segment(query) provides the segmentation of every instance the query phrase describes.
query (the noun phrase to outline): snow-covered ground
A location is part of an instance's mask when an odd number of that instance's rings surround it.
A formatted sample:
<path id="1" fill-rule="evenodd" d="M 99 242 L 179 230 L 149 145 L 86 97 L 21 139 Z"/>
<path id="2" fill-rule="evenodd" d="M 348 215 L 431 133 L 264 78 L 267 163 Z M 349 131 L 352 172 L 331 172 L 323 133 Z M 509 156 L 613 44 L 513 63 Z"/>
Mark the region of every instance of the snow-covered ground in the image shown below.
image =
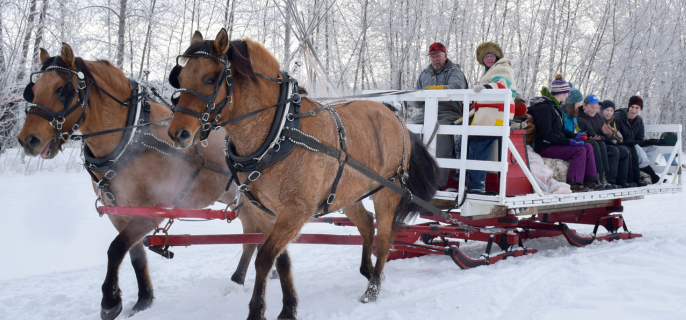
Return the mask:
<path id="1" fill-rule="evenodd" d="M 570 247 L 562 237 L 527 241 L 527 246 L 539 249 L 538 254 L 502 261 L 492 266 L 461 270 L 447 256 L 432 256 L 392 261 L 387 264 L 382 292 L 377 303 L 361 304 L 356 299 L 365 291 L 366 281 L 358 272 L 361 248 L 356 246 L 294 245 L 289 246 L 300 303 L 298 310 L 299 319 L 655 319 L 686 319 L 686 195 L 653 195 L 643 200 L 626 202 L 624 216 L 631 231 L 643 233 L 643 238 L 626 241 L 596 243 L 584 248 Z M 21 169 L 0 171 L 0 319 L 99 319 L 100 287 L 105 276 L 106 250 L 116 232 L 106 217 L 99 218 L 93 207 L 94 197 L 87 172 L 79 171 L 65 172 L 68 154 L 51 167 L 26 176 Z M 151 309 L 135 315 L 130 319 L 246 319 L 254 280 L 254 267 L 250 267 L 245 287 L 236 285 L 229 279 L 237 264 L 242 248 L 238 245 L 174 247 L 175 259 L 167 260 L 148 252 L 156 299 Z M 208 234 L 241 232 L 240 223 L 212 222 L 177 222 L 172 229 L 173 233 Z M 124 303 L 123 319 L 136 301 L 137 292 L 134 274 L 127 258 L 120 272 Z M 270 280 L 267 295 L 267 319 L 275 319 L 281 308 L 281 293 L 278 280 Z M 358 234 L 355 228 L 311 223 L 302 232 L 315 233 Z M 467 251 L 475 257 L 484 248 L 484 244 L 470 243 Z M 579 226 L 577 230 L 589 233 L 591 226 Z M 0 158 L 0 164 L 14 161 Z"/>

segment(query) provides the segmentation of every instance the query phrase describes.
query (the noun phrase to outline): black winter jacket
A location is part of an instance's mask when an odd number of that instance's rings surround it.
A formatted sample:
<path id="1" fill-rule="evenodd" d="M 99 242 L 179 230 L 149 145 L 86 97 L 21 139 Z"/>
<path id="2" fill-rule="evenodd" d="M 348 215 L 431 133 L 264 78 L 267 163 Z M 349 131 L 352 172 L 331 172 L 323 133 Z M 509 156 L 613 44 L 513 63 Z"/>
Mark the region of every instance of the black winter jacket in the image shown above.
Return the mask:
<path id="1" fill-rule="evenodd" d="M 606 124 L 606 122 L 600 113 L 596 113 L 595 117 L 591 117 L 584 112 L 580 112 L 577 118 L 579 126 L 581 130 L 586 132 L 589 137 L 594 137 L 596 136 L 601 137 L 601 140 L 605 140 L 610 137 L 610 134 L 605 135 L 602 131 L 602 127 Z"/>
<path id="2" fill-rule="evenodd" d="M 640 115 L 635 118 L 633 125 L 630 125 L 628 121 L 627 109 L 620 109 L 615 112 L 614 116 L 615 122 L 617 126 L 618 131 L 622 134 L 623 138 L 622 144 L 632 146 L 638 144 L 643 143 L 645 138 L 645 134 L 644 123 Z"/>
<path id="3" fill-rule="evenodd" d="M 575 135 L 573 132 L 564 129 L 563 114 L 561 109 L 555 105 L 553 101 L 546 97 L 535 97 L 530 100 L 530 106 L 527 112 L 532 116 L 535 127 L 535 141 L 534 148 L 535 152 L 539 154 L 545 150 L 551 145 L 569 145 L 569 139 L 574 139 Z"/>

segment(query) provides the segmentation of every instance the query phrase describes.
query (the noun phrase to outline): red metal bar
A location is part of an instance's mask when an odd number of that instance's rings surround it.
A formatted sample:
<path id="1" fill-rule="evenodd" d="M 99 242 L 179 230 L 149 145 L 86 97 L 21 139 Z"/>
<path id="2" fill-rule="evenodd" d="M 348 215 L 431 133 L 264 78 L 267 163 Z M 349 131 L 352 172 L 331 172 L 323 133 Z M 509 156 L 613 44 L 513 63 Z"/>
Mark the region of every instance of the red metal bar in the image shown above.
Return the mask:
<path id="1" fill-rule="evenodd" d="M 466 239 L 476 241 L 488 241 L 491 235 L 498 236 L 505 234 L 511 230 L 509 229 L 490 233 L 484 232 L 479 229 L 468 232 L 464 227 L 446 226 L 409 225 L 404 225 L 398 228 L 397 237 L 401 236 L 408 237 L 415 234 L 418 238 L 422 234 L 428 234 L 435 237 L 444 236 L 444 237 Z M 517 241 L 512 242 L 517 244 Z M 515 239 L 516 235 L 514 235 Z"/>
<path id="2" fill-rule="evenodd" d="M 170 236 L 159 235 L 147 236 L 144 240 L 145 246 L 160 246 L 165 244 L 169 246 L 184 246 L 197 245 L 220 244 L 263 244 L 266 240 L 263 234 L 227 234 L 225 235 L 168 235 Z M 351 245 L 362 245 L 362 240 L 361 236 L 353 235 L 306 234 L 302 234 L 292 243 L 307 244 Z"/>
<path id="3" fill-rule="evenodd" d="M 210 220 L 215 219 L 228 220 L 234 220 L 236 216 L 235 212 L 230 211 L 207 209 L 192 209 L 169 207 L 161 207 L 157 206 L 149 207 L 137 207 L 115 206 L 99 206 L 97 209 L 100 214 L 117 215 L 123 216 L 130 215 L 157 218 L 197 218 Z"/>

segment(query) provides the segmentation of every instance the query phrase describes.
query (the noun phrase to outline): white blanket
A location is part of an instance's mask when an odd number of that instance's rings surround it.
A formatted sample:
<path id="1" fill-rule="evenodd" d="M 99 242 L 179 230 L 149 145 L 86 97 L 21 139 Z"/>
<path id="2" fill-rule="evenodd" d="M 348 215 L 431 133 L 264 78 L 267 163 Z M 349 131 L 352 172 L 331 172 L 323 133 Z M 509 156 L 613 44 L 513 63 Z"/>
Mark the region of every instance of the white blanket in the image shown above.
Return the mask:
<path id="1" fill-rule="evenodd" d="M 529 146 L 527 146 L 530 170 L 536 182 L 545 194 L 562 194 L 571 193 L 570 185 L 556 180 L 553 177 L 554 173 L 544 162 L 543 158 L 539 155 Z M 566 175 L 566 168 L 564 171 L 564 175 Z"/>

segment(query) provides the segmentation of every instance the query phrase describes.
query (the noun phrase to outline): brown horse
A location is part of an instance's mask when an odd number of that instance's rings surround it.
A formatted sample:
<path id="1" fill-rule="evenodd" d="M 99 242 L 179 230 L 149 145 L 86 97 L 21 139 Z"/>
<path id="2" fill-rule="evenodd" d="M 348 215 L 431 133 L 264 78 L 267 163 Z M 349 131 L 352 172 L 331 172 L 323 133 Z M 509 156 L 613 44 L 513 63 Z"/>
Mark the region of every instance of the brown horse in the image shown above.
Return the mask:
<path id="1" fill-rule="evenodd" d="M 64 44 L 60 56 L 52 57 L 41 47 L 40 60 L 44 73 L 26 93 L 33 96 L 32 102 L 56 114 L 67 107 L 76 110 L 65 116 L 62 125 L 63 130 L 67 130 L 79 122 L 83 101 L 76 98 L 69 100 L 68 96 L 79 87 L 77 73 L 82 72 L 85 81 L 92 81 L 83 119 L 79 128 L 84 135 L 125 126 L 129 107 L 125 108 L 113 99 L 105 95 L 106 91 L 121 102 L 131 96 L 132 85 L 121 70 L 106 61 L 86 61 L 75 57 L 70 45 Z M 200 167 L 179 157 L 165 155 L 155 150 L 147 149 L 124 166 L 109 183 L 109 189 L 118 205 L 129 206 L 171 206 L 190 178 Z M 102 286 L 101 317 L 105 319 L 115 319 L 122 309 L 121 292 L 118 283 L 118 271 L 125 254 L 129 252 L 138 283 L 138 300 L 133 309 L 134 313 L 148 308 L 153 300 L 153 291 L 143 244 L 140 240 L 157 226 L 160 221 L 142 217 L 109 215 L 109 218 L 119 233 L 108 248 L 108 265 L 106 278 Z M 51 158 L 56 156 L 64 140 L 56 137 L 57 129 L 37 113 L 29 113 L 18 139 L 27 155 Z M 187 208 L 204 208 L 221 198 L 226 204 L 234 200 L 235 186 L 224 194 L 224 189 L 228 181 L 228 176 L 209 170 L 202 169 L 187 190 L 185 198 L 175 205 Z M 202 149 L 202 158 L 216 167 L 226 168 L 224 157 L 224 132 L 216 132 L 210 136 L 206 147 L 186 150 L 181 153 L 198 160 L 198 149 Z M 241 207 L 240 217 L 245 233 L 269 231 L 276 220 L 247 203 Z M 117 147 L 125 134 L 121 131 L 87 138 L 84 142 L 94 158 L 108 157 Z M 243 256 L 232 280 L 242 284 L 249 261 L 255 249 L 255 245 L 244 245 Z M 152 102 L 150 106 L 150 121 L 160 121 L 171 117 L 168 107 Z M 151 125 L 150 131 L 157 139 L 171 143 L 167 135 L 167 125 Z M 94 172 L 97 179 L 103 179 L 103 173 Z M 112 206 L 112 201 L 103 197 L 105 203 Z M 94 182 L 94 191 L 98 192 Z"/>
<path id="2" fill-rule="evenodd" d="M 192 115 L 212 111 L 207 119 L 214 119 L 219 113 L 219 122 L 235 121 L 228 123 L 225 128 L 233 143 L 237 155 L 243 157 L 254 153 L 267 141 L 278 108 L 272 108 L 280 99 L 282 77 L 278 61 L 262 45 L 251 40 L 229 41 L 226 30 L 221 29 L 214 41 L 205 41 L 197 31 L 182 59 L 184 67 L 169 76 L 172 84 L 182 88 L 177 101 L 177 112 L 169 126 L 169 134 L 177 147 L 186 148 L 201 140 L 203 119 Z M 260 176 L 252 175 L 249 190 L 260 203 L 278 215 L 275 225 L 257 256 L 255 264 L 257 274 L 252 298 L 249 305 L 249 319 L 264 319 L 266 280 L 274 261 L 281 280 L 283 295 L 283 307 L 278 319 L 292 319 L 296 317 L 297 297 L 291 276 L 289 259 L 282 252 L 297 235 L 302 227 L 329 197 L 339 168 L 343 168 L 339 188 L 330 207 L 331 211 L 348 207 L 380 184 L 347 165 L 343 166 L 342 160 L 306 147 L 296 146 L 290 153 L 262 171 Z M 403 171 L 410 176 L 405 185 L 414 196 L 429 201 L 436 191 L 437 165 L 421 142 L 408 132 L 402 123 L 391 110 L 382 104 L 368 101 L 357 101 L 335 107 L 348 136 L 341 136 L 334 112 L 323 112 L 314 116 L 300 118 L 300 130 L 328 147 L 343 150 L 343 139 L 347 146 L 345 154 L 383 177 L 391 177 Z M 361 298 L 362 302 L 375 301 L 380 290 L 381 277 L 395 229 L 398 225 L 416 214 L 420 208 L 386 187 L 373 195 L 377 226 L 375 267 L 368 267 L 371 272 L 367 289 Z M 320 105 L 308 99 L 302 99 L 301 112 L 306 113 L 320 109 Z M 232 91 L 232 96 L 223 112 L 210 106 L 221 104 Z M 357 219 L 356 225 L 371 229 L 371 219 Z M 220 78 L 228 64 L 225 59 L 230 62 L 230 77 Z M 239 179 L 247 183 L 249 172 L 238 172 Z M 394 181 L 396 187 L 401 185 L 400 178 Z M 207 97 L 218 92 L 210 102 Z"/>

